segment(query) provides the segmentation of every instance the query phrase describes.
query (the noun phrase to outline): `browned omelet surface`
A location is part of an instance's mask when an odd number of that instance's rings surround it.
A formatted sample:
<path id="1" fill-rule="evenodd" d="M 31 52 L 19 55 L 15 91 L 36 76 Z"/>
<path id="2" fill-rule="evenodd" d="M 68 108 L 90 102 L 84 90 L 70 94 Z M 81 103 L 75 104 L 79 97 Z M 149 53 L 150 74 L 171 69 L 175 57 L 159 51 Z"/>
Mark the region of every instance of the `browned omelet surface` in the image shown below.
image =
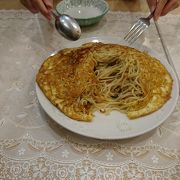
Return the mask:
<path id="1" fill-rule="evenodd" d="M 140 65 L 140 82 L 146 96 L 146 100 L 135 105 L 126 112 L 128 117 L 131 119 L 149 114 L 157 110 L 164 105 L 171 96 L 172 86 L 173 81 L 170 75 L 163 65 L 156 59 L 144 53 L 132 48 L 124 46 L 112 44 L 94 43 L 88 43 L 76 48 L 71 48 L 62 50 L 45 60 L 40 69 L 36 77 L 36 80 L 39 86 L 47 98 L 60 110 L 66 115 L 73 119 L 85 121 L 91 121 L 93 117 L 93 103 L 90 101 L 86 101 L 87 94 L 93 94 L 92 102 L 94 101 L 98 102 L 101 96 L 97 78 L 94 69 L 96 66 L 96 60 L 104 62 L 109 60 L 117 56 L 124 60 L 131 58 L 137 59 Z M 83 104 L 78 100 L 84 99 Z"/>

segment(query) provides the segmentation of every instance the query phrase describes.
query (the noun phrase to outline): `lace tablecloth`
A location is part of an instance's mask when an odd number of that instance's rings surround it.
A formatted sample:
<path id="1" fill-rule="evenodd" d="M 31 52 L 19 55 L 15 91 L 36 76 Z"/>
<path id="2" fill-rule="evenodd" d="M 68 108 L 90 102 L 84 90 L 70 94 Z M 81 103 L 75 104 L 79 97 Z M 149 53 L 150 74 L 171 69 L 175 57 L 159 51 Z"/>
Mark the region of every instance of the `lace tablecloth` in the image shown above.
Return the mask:
<path id="1" fill-rule="evenodd" d="M 150 132 L 141 136 L 127 140 L 111 141 L 101 141 L 80 136 L 68 131 L 57 124 L 47 116 L 38 103 L 35 91 L 35 76 L 43 60 L 53 51 L 63 47 L 63 44 L 68 41 L 60 36 L 56 31 L 53 26 L 46 21 L 43 17 L 31 14 L 27 11 L 9 11 L 1 10 L 0 13 L 0 110 L 0 179 L 80 179 L 84 180 L 105 179 L 109 180 L 130 179 L 180 179 L 180 102 L 173 113 L 161 126 Z M 88 28 L 83 28 L 82 38 L 92 36 L 105 35 L 123 37 L 130 24 L 143 13 L 134 13 L 110 12 L 99 24 Z M 145 45 L 154 49 L 165 58 L 164 52 L 154 24 L 150 28 L 140 40 Z M 171 42 L 171 49 L 176 67 L 180 68 L 180 60 L 175 58 L 180 54 L 177 46 L 180 42 L 180 35 L 176 34 L 178 37 L 174 43 Z M 163 21 L 167 22 L 169 28 L 177 28 L 171 17 L 165 17 L 161 23 L 161 28 L 165 27 Z M 180 15 L 175 17 L 180 19 Z"/>

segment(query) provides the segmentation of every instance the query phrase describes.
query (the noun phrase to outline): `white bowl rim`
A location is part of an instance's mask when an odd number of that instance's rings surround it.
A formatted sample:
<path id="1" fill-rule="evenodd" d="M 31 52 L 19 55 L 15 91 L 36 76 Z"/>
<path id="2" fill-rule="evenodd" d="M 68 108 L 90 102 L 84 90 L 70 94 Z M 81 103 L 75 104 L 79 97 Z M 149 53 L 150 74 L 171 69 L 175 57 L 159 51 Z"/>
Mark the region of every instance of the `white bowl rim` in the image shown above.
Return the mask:
<path id="1" fill-rule="evenodd" d="M 104 0 L 98 0 L 105 4 L 106 8 L 104 11 L 101 11 L 101 14 L 97 16 L 94 16 L 86 18 L 74 18 L 77 20 L 86 20 L 95 19 L 103 16 L 109 11 L 109 7 L 108 3 Z M 62 5 L 61 4 L 66 0 L 63 0 L 61 1 L 57 4 L 55 8 L 57 13 L 61 13 L 58 11 L 58 7 Z M 63 14 L 65 14 L 64 12 Z"/>

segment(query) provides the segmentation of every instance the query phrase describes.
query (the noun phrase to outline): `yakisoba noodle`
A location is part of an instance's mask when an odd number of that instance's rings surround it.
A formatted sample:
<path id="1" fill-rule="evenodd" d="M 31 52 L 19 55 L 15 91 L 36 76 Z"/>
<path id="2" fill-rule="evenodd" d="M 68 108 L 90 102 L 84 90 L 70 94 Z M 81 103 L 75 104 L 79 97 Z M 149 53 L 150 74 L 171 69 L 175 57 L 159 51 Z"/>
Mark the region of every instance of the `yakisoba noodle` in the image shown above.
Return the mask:
<path id="1" fill-rule="evenodd" d="M 165 68 L 157 59 L 153 58 L 146 54 L 135 49 L 124 46 L 110 44 L 96 43 L 89 43 L 77 48 L 66 49 L 61 51 L 56 55 L 46 60 L 42 66 L 37 76 L 37 81 L 40 87 L 49 100 L 68 116 L 74 119 L 86 121 L 92 120 L 94 111 L 99 111 L 103 113 L 108 113 L 114 110 L 117 110 L 127 114 L 129 118 L 135 118 L 149 114 L 157 110 L 170 98 L 172 86 L 172 78 Z"/>
<path id="2" fill-rule="evenodd" d="M 140 67 L 138 61 L 133 59 L 124 61 L 119 58 L 115 58 L 108 62 L 98 62 L 97 60 L 97 64 L 95 72 L 100 83 L 100 88 L 103 95 L 104 100 L 105 98 L 105 103 L 101 104 L 101 103 L 97 104 L 97 107 L 102 110 L 107 111 L 117 110 L 126 111 L 128 110 L 139 101 L 143 100 L 145 98 L 145 94 L 139 82 L 139 69 Z"/>

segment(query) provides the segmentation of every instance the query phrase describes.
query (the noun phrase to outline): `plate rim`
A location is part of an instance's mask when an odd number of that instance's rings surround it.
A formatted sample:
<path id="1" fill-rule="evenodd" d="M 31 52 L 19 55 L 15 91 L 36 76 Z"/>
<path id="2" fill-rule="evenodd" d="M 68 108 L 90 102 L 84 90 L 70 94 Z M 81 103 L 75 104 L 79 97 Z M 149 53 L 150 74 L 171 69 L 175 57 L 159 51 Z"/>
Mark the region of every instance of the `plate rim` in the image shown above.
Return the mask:
<path id="1" fill-rule="evenodd" d="M 117 136 L 113 137 L 101 137 L 93 136 L 93 134 L 90 135 L 88 134 L 72 130 L 74 129 L 69 127 L 68 127 L 61 123 L 55 118 L 54 118 L 52 114 L 50 113 L 49 112 L 41 101 L 40 96 L 42 96 L 38 93 L 42 93 L 42 94 L 47 101 L 55 108 L 57 109 L 48 99 L 44 94 L 38 85 L 36 81 L 35 84 L 36 94 L 39 102 L 44 111 L 48 114 L 49 117 L 59 125 L 68 130 L 79 135 L 90 138 L 104 140 L 118 140 L 127 139 L 139 136 L 147 133 L 153 130 L 158 127 L 164 122 L 165 122 L 170 115 L 171 115 L 175 108 L 178 101 L 178 93 L 176 95 L 173 105 L 170 110 L 167 114 L 165 118 L 163 118 L 156 123 L 151 127 L 147 129 L 143 130 L 138 133 L 130 135 L 118 137 Z M 91 42 L 94 40 L 100 40 L 100 42 L 107 41 L 111 41 L 111 42 L 108 43 L 112 43 L 112 41 L 117 41 L 120 45 L 120 41 L 124 42 L 123 41 L 121 38 L 114 36 L 95 36 L 91 37 L 83 38 L 77 41 L 81 44 L 86 43 L 82 41 Z M 171 73 L 173 73 L 173 82 L 176 82 L 176 88 L 177 92 L 179 92 L 179 84 L 178 80 L 177 75 L 171 65 L 165 60 L 160 60 L 160 62 L 168 69 L 166 70 L 170 69 L 171 72 L 167 71 L 172 75 Z M 63 44 L 64 47 L 59 49 L 67 48 L 70 44 L 70 47 L 76 47 L 73 45 L 77 44 L 76 40 L 75 42 L 68 42 Z M 155 56 L 157 59 L 156 54 L 158 57 L 158 53 L 153 49 L 147 48 L 149 47 L 144 46 L 146 48 L 154 53 L 155 53 Z M 54 55 L 53 54 L 58 52 L 60 50 L 56 50 L 47 57 Z M 137 47 L 127 45 L 124 40 L 125 45 L 135 48 L 139 50 Z M 81 123 L 81 121 L 76 121 L 79 123 Z M 59 112 L 63 114 L 63 113 L 59 111 Z M 70 118 L 70 119 L 74 121 L 74 120 Z M 159 58 L 162 59 L 162 58 L 163 57 Z M 141 45 L 142 46 L 143 48 L 143 45 Z M 159 109 L 160 110 L 162 107 Z"/>

